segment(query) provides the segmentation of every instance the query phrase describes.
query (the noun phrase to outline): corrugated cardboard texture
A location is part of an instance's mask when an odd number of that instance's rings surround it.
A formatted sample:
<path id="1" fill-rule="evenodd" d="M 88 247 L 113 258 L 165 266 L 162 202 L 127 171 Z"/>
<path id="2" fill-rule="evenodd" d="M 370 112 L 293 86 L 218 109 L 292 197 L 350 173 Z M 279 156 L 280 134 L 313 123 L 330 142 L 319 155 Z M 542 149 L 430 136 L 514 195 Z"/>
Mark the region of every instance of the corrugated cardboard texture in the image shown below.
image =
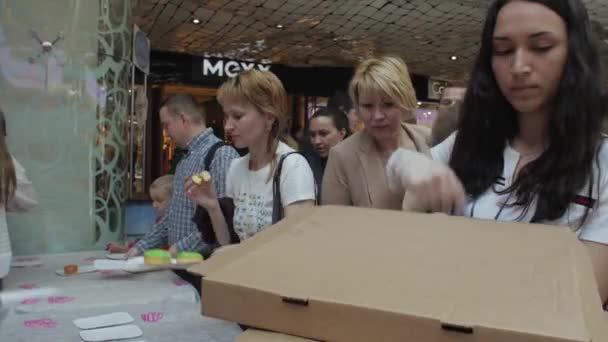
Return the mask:
<path id="1" fill-rule="evenodd" d="M 318 342 L 313 340 L 292 336 L 284 334 L 271 332 L 263 331 L 253 329 L 249 329 L 235 339 L 235 342 Z"/>
<path id="2" fill-rule="evenodd" d="M 202 305 L 204 314 L 274 331 L 321 340 L 340 341 L 452 341 L 465 339 L 469 341 L 598 341 L 608 338 L 596 325 L 604 321 L 591 268 L 580 243 L 569 229 L 552 226 L 515 224 L 451 217 L 356 208 L 320 207 L 294 218 L 288 219 L 248 240 L 239 247 L 193 268 L 194 272 L 204 275 Z"/>

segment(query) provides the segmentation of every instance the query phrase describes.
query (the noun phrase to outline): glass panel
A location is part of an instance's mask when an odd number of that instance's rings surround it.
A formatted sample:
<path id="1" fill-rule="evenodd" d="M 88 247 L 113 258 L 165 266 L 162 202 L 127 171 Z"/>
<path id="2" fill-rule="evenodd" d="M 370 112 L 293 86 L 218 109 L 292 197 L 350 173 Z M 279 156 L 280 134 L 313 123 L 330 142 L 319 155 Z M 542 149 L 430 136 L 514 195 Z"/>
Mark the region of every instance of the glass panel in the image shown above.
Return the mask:
<path id="1" fill-rule="evenodd" d="M 9 147 L 12 153 L 24 166 L 38 193 L 39 206 L 30 213 L 9 215 L 8 220 L 13 250 L 15 254 L 59 252 L 89 249 L 103 245 L 106 241 L 119 238 L 122 230 L 122 203 L 125 197 L 126 141 L 126 111 L 128 100 L 130 37 L 130 9 L 128 1 L 26 0 L 0 0 L 0 105 L 7 114 Z"/>

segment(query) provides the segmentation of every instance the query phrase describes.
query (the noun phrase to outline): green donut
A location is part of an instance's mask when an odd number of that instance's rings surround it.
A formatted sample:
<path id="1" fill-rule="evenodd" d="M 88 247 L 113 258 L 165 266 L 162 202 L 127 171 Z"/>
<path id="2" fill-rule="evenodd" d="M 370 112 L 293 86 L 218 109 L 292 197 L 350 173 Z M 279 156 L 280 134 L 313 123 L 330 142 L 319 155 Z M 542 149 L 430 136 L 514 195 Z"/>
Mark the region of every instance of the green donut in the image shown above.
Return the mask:
<path id="1" fill-rule="evenodd" d="M 177 263 L 194 263 L 201 262 L 205 259 L 203 257 L 200 253 L 194 252 L 179 252 L 177 256 Z"/>
<path id="2" fill-rule="evenodd" d="M 154 265 L 171 264 L 171 256 L 169 252 L 165 250 L 159 249 L 152 249 L 144 252 L 144 263 Z"/>

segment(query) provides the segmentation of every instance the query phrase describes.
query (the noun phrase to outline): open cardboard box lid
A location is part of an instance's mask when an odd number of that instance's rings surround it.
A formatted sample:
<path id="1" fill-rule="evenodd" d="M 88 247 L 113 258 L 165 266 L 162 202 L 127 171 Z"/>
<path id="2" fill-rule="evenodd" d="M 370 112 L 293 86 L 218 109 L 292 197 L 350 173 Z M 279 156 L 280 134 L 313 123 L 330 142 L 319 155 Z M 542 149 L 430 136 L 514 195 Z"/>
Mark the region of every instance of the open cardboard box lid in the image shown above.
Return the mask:
<path id="1" fill-rule="evenodd" d="M 272 331 L 324 341 L 532 341 L 608 341 L 607 322 L 604 317 L 590 260 L 583 245 L 568 228 L 499 222 L 445 216 L 370 209 L 325 206 L 302 211 L 250 239 L 191 268 L 191 272 L 202 275 L 202 312 L 206 315 Z"/>

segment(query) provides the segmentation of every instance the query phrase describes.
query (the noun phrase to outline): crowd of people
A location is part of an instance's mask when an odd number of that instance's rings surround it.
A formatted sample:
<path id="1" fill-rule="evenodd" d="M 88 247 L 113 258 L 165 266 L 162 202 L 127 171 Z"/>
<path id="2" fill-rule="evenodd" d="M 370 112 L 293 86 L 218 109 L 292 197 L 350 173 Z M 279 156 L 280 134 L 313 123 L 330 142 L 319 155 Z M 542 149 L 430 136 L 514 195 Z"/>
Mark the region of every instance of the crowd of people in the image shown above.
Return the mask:
<path id="1" fill-rule="evenodd" d="M 445 89 L 433 130 L 415 123 L 416 96 L 406 63 L 397 56 L 370 57 L 358 64 L 348 89 L 353 111 L 332 106 L 316 111 L 311 117 L 300 153 L 281 140 L 289 114 L 287 94 L 280 80 L 269 71 L 247 70 L 224 82 L 216 95 L 225 115 L 225 128 L 236 148 L 249 150 L 243 157 L 216 137 L 206 124 L 203 109 L 191 96 L 182 94 L 171 97 L 160 108 L 160 120 L 165 130 L 178 145 L 188 151 L 176 168 L 171 191 L 154 195 L 158 200 L 159 219 L 151 231 L 131 247 L 113 244 L 111 248 L 126 251 L 127 258 L 166 244 L 171 251 L 200 251 L 208 258 L 251 237 L 302 208 L 318 205 L 337 205 L 426 212 L 441 212 L 473 218 L 569 226 L 589 250 L 602 300 L 608 300 L 608 149 L 601 129 L 607 105 L 600 59 L 585 6 L 581 0 L 494 0 L 490 6 L 481 37 L 479 51 L 466 86 Z M 15 199 L 26 207 L 33 202 L 24 194 L 28 184 L 15 160 L 11 160 L 0 135 L 0 205 L 0 217 Z M 190 177 L 203 170 L 210 171 L 211 181 L 198 185 Z M 354 111 L 361 124 L 355 131 L 350 119 Z M 6 229 L 4 218 L 0 219 L 0 234 Z M 7 248 L 0 244 L 0 254 Z"/>

